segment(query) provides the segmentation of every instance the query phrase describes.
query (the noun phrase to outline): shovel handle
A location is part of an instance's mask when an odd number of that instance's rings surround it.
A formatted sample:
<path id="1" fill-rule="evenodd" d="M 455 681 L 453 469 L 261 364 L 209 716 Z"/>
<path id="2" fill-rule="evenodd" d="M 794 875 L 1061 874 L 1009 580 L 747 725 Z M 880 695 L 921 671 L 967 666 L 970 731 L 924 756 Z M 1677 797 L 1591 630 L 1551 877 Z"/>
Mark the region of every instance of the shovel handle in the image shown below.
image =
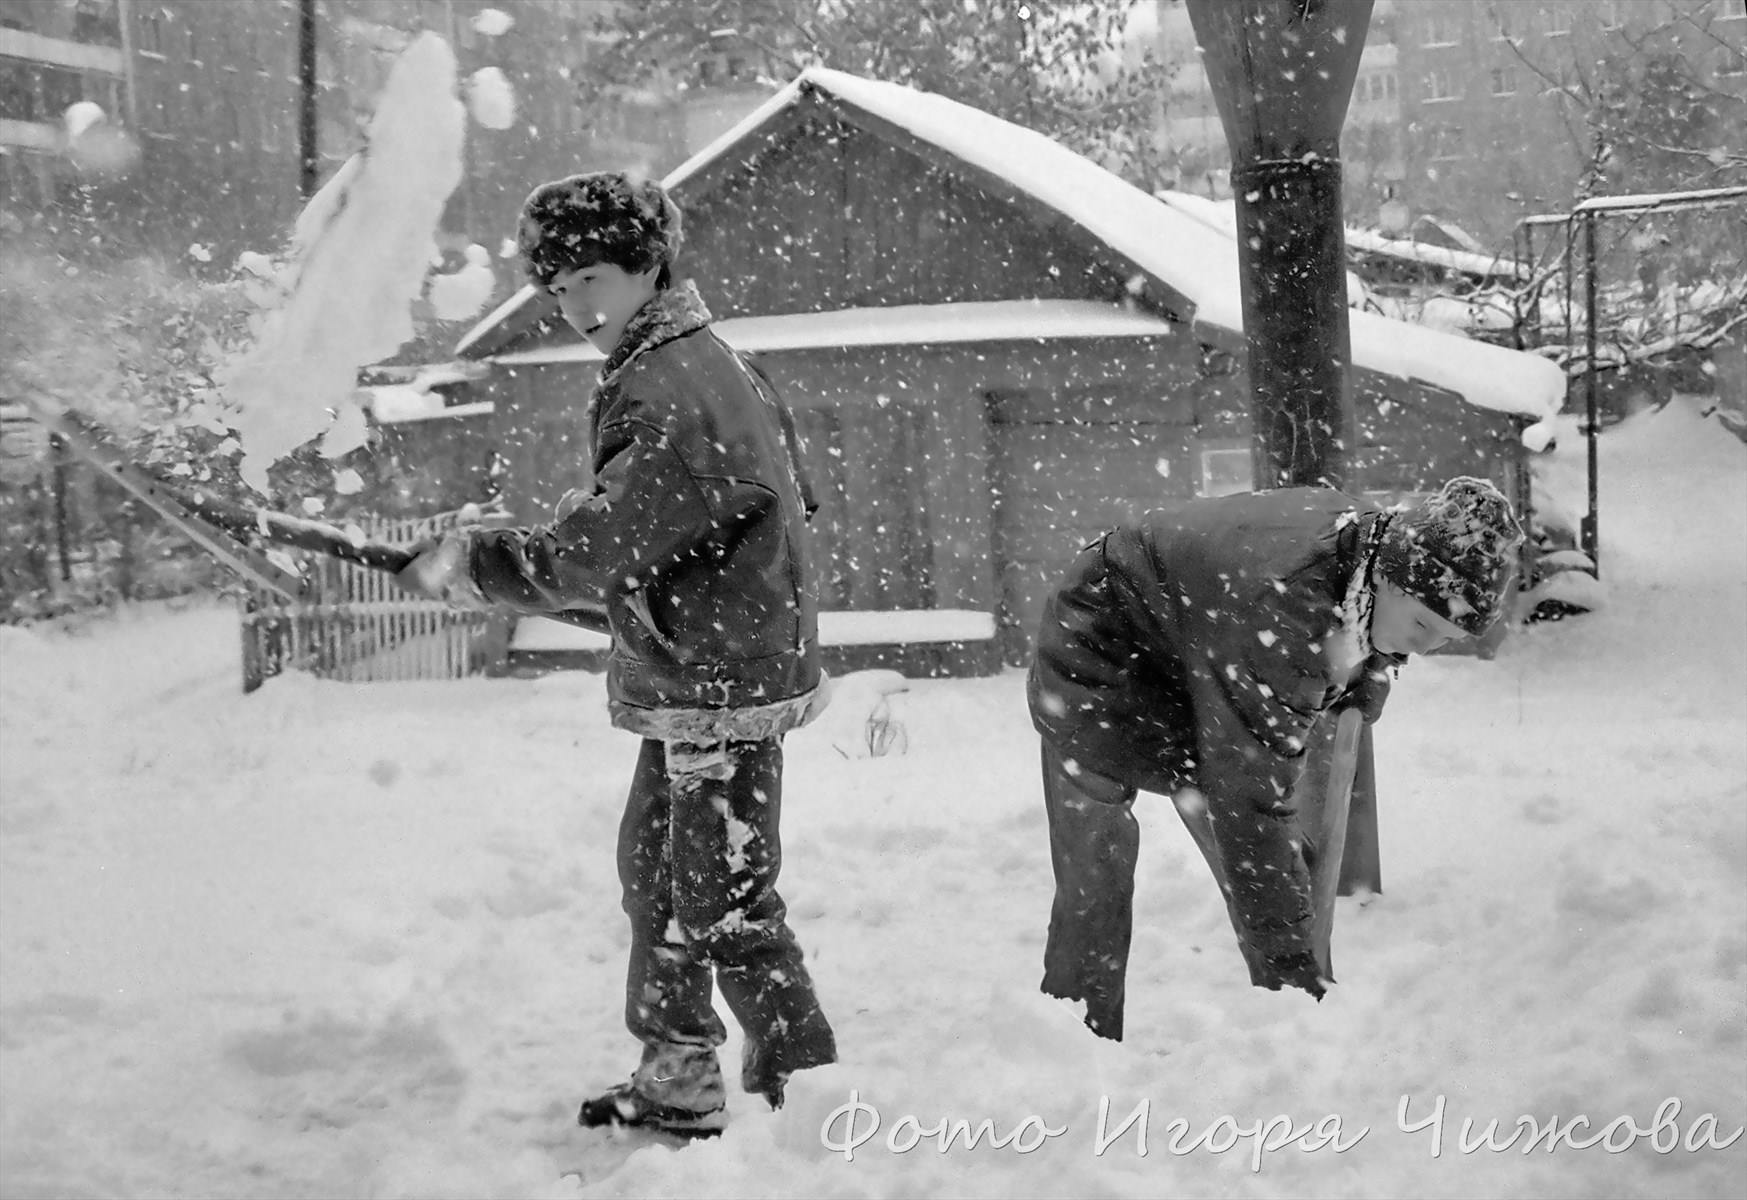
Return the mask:
<path id="1" fill-rule="evenodd" d="M 1313 923 L 1314 950 L 1324 976 L 1332 980 L 1331 943 L 1335 904 L 1346 839 L 1352 789 L 1357 768 L 1364 714 L 1358 708 L 1346 708 L 1338 713 L 1326 790 L 1317 833 L 1318 858 L 1313 879 L 1314 918 Z"/>

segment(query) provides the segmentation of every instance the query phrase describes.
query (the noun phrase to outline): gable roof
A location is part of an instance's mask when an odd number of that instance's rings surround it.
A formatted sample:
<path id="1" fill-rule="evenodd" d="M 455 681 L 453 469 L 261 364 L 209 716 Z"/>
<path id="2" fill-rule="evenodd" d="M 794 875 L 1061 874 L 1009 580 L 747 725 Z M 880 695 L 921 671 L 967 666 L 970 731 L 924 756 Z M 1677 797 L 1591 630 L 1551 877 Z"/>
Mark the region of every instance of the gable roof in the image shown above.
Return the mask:
<path id="1" fill-rule="evenodd" d="M 1044 135 L 944 97 L 823 68 L 809 68 L 736 125 L 671 172 L 662 184 L 683 194 L 689 184 L 707 189 L 720 169 L 758 151 L 775 131 L 789 127 L 794 111 L 807 104 L 822 105 L 857 127 L 920 152 L 1084 232 L 1138 272 L 1132 291 L 1154 283 L 1176 318 L 1230 337 L 1243 337 L 1243 319 L 1236 243 Z M 1354 365 L 1450 390 L 1476 405 L 1546 421 L 1562 407 L 1566 390 L 1565 373 L 1546 359 L 1372 314 L 1350 312 Z M 467 334 L 457 346 L 457 355 L 488 355 L 531 327 L 549 302 L 527 286 Z"/>

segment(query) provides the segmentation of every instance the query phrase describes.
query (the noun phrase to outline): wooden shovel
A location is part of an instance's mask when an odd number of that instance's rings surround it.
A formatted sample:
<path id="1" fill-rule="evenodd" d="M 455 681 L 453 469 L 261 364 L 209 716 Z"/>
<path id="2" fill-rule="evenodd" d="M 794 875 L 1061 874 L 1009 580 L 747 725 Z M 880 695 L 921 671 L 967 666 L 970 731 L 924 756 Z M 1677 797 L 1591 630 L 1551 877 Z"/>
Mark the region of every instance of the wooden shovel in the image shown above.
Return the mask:
<path id="1" fill-rule="evenodd" d="M 1312 877 L 1312 945 L 1321 975 L 1333 982 L 1330 947 L 1334 912 L 1346 840 L 1352 788 L 1355 778 L 1363 728 L 1363 713 L 1351 707 L 1338 713 L 1323 794 L 1313 812 L 1314 835 L 1319 854 Z M 1226 880 L 1206 803 L 1185 804 L 1182 794 L 1172 799 L 1188 831 L 1223 889 Z M 1228 910 L 1254 984 L 1260 984 L 1270 975 L 1267 965 L 1245 940 L 1243 929 L 1228 900 Z M 1314 786 L 1314 779 L 1304 781 L 1305 786 Z"/>
<path id="2" fill-rule="evenodd" d="M 78 455 L 159 514 L 165 521 L 243 577 L 293 603 L 308 598 L 308 580 L 269 558 L 262 547 L 272 545 L 307 550 L 394 575 L 414 559 L 410 548 L 368 540 L 333 525 L 230 500 L 196 487 L 172 484 L 131 462 L 119 439 L 107 428 L 42 391 L 26 389 L 21 397 L 35 420 L 57 435 Z M 609 628 L 603 602 L 547 614 L 552 619 L 603 633 Z"/>
<path id="3" fill-rule="evenodd" d="M 1312 881 L 1313 904 L 1313 946 L 1322 975 L 1333 982 L 1331 943 L 1335 904 L 1347 835 L 1348 816 L 1363 727 L 1363 714 L 1357 707 L 1339 711 L 1325 792 L 1318 816 L 1316 839 L 1318 854 Z"/>

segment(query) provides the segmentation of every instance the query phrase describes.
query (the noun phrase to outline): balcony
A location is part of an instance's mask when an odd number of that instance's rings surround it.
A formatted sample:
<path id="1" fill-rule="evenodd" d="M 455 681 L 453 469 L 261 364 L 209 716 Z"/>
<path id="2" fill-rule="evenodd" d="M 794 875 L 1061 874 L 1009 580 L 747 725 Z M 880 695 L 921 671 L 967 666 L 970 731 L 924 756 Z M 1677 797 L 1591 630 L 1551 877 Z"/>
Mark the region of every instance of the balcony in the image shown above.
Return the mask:
<path id="1" fill-rule="evenodd" d="M 0 146 L 10 149 L 21 149 L 42 152 L 55 152 L 63 149 L 61 131 L 56 125 L 0 117 Z"/>
<path id="2" fill-rule="evenodd" d="M 122 51 L 116 47 L 83 43 L 10 28 L 0 28 L 0 56 L 53 65 L 80 71 L 94 71 L 119 77 L 124 74 L 124 61 Z"/>

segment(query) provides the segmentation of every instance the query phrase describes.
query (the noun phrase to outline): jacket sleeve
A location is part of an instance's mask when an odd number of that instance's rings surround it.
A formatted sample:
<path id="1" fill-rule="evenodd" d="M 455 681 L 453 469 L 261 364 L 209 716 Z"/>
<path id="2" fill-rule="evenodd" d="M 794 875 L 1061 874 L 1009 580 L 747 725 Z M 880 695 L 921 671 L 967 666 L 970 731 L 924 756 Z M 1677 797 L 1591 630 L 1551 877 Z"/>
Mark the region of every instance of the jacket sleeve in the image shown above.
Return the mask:
<path id="1" fill-rule="evenodd" d="M 746 371 L 765 402 L 771 405 L 776 412 L 790 469 L 800 496 L 805 516 L 810 521 L 820 507 L 809 476 L 805 468 L 801 441 L 792 412 L 769 376 L 755 361 L 744 355 L 737 354 L 736 359 Z"/>
<path id="2" fill-rule="evenodd" d="M 476 531 L 472 539 L 471 577 L 490 601 L 522 611 L 540 613 L 597 605 L 614 589 L 633 590 L 645 584 L 654 573 L 690 554 L 704 552 L 726 514 L 711 511 L 721 506 L 721 496 L 714 507 L 674 446 L 670 435 L 642 421 L 626 421 L 601 430 L 603 458 L 594 493 L 558 520 L 533 528 Z"/>
<path id="3" fill-rule="evenodd" d="M 1227 619 L 1191 673 L 1202 765 L 1199 773 L 1235 912 L 1247 942 L 1269 959 L 1309 949 L 1313 908 L 1309 870 L 1297 839 L 1293 787 L 1302 769 L 1306 734 L 1328 697 L 1328 680 L 1317 614 L 1288 594 L 1252 607 L 1249 619 Z"/>

